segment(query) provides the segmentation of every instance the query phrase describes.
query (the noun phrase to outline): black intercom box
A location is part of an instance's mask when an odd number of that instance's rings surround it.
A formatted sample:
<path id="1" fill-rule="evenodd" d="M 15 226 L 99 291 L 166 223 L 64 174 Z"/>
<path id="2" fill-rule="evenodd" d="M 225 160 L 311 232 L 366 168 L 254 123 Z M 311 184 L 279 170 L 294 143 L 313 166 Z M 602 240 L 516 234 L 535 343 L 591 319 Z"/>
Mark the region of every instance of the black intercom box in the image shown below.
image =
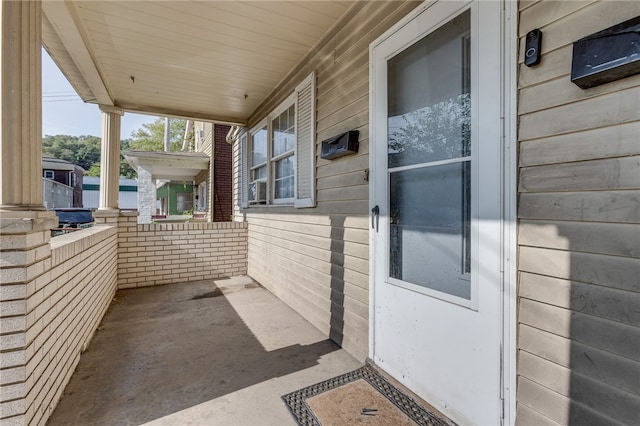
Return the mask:
<path id="1" fill-rule="evenodd" d="M 330 160 L 358 152 L 359 140 L 358 142 L 359 130 L 352 130 L 339 135 L 322 141 L 321 146 L 321 158 Z"/>
<path id="2" fill-rule="evenodd" d="M 585 89 L 640 73 L 640 15 L 627 21 L 585 37 L 573 43 L 573 51 L 571 81 L 581 88 Z"/>

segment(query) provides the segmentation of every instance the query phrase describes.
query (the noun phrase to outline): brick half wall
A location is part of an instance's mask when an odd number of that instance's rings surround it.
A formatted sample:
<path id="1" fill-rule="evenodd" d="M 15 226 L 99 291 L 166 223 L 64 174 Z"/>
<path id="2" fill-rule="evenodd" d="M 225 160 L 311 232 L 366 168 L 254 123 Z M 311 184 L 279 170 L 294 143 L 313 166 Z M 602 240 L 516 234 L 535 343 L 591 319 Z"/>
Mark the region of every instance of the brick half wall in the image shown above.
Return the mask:
<path id="1" fill-rule="evenodd" d="M 55 407 L 79 360 L 81 353 L 85 350 L 109 305 L 116 290 L 117 282 L 117 235 L 115 227 L 95 227 L 57 238 L 49 243 L 48 230 L 41 233 L 29 234 L 42 239 L 33 243 L 35 253 L 32 258 L 37 261 L 26 268 L 27 277 L 34 276 L 29 282 L 2 282 L 2 294 L 1 331 L 2 337 L 0 371 L 0 423 L 4 425 L 20 424 L 39 425 L 44 424 Z"/>
<path id="2" fill-rule="evenodd" d="M 247 223 L 229 222 L 205 223 L 201 222 L 152 224 L 138 224 L 136 215 L 127 216 L 126 213 L 120 216 L 118 223 L 119 234 L 118 269 L 118 278 L 119 288 L 141 287 L 229 277 L 247 274 Z"/>

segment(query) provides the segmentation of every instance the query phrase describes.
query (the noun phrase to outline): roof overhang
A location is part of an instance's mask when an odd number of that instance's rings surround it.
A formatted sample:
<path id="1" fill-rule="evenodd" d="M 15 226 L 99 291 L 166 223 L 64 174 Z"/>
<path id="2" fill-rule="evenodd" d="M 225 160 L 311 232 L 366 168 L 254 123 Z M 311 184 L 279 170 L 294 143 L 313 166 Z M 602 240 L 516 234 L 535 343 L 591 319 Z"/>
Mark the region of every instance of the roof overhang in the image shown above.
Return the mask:
<path id="1" fill-rule="evenodd" d="M 193 181 L 198 173 L 209 168 L 209 156 L 203 153 L 193 152 L 156 152 L 134 151 L 122 151 L 122 154 L 131 167 L 138 171 L 141 165 L 151 170 L 152 179 L 158 180 L 179 181 Z"/>
<path id="2" fill-rule="evenodd" d="M 73 171 L 78 170 L 83 171 L 85 170 L 81 167 L 65 160 L 55 158 L 46 156 L 42 156 L 42 169 L 58 170 L 69 171 Z"/>
<path id="3" fill-rule="evenodd" d="M 43 16 L 43 45 L 83 100 L 91 103 L 116 106 L 128 111 L 232 124 L 245 125 L 250 116 L 325 37 L 340 29 L 339 23 L 349 12 L 357 1 L 192 1 L 88 1 L 66 0 L 42 2 Z"/>

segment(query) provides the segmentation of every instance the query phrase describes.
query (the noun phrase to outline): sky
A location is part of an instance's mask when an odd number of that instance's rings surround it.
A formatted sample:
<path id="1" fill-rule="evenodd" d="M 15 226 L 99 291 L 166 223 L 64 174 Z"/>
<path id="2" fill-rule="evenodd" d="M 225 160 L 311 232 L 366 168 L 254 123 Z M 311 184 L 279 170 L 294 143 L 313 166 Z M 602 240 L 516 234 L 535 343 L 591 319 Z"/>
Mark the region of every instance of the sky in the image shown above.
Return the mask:
<path id="1" fill-rule="evenodd" d="M 102 116 L 97 104 L 84 103 L 80 98 L 45 50 L 42 49 L 42 91 L 43 95 L 42 114 L 42 120 L 43 136 L 60 134 L 76 136 L 88 135 L 100 137 L 102 132 Z M 121 122 L 121 139 L 126 139 L 130 137 L 132 132 L 140 128 L 143 124 L 155 121 L 156 117 L 152 116 L 125 112 Z"/>

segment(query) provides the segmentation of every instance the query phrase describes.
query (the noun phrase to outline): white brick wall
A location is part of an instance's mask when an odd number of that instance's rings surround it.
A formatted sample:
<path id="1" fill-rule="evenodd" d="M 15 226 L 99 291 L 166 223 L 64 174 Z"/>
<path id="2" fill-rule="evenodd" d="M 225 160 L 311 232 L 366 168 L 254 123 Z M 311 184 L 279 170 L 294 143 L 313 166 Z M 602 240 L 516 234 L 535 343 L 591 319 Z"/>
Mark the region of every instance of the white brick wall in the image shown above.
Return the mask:
<path id="1" fill-rule="evenodd" d="M 126 288 L 157 285 L 243 275 L 247 274 L 247 224 L 234 222 L 202 223 L 204 222 L 155 224 L 138 224 L 135 216 L 120 216 L 119 231 L 118 276 L 119 288 Z"/>
<path id="2" fill-rule="evenodd" d="M 44 424 L 52 411 L 77 364 L 81 352 L 85 349 L 114 295 L 117 284 L 117 233 L 115 227 L 96 227 L 79 233 L 58 237 L 48 243 L 48 232 L 26 235 L 45 239 L 39 244 L 24 252 L 29 266 L 12 271 L 16 284 L 10 285 L 3 281 L 1 298 L 2 310 L 0 373 L 0 419 L 2 424 Z M 2 271 L 9 275 L 10 268 L 6 268 Z"/>

